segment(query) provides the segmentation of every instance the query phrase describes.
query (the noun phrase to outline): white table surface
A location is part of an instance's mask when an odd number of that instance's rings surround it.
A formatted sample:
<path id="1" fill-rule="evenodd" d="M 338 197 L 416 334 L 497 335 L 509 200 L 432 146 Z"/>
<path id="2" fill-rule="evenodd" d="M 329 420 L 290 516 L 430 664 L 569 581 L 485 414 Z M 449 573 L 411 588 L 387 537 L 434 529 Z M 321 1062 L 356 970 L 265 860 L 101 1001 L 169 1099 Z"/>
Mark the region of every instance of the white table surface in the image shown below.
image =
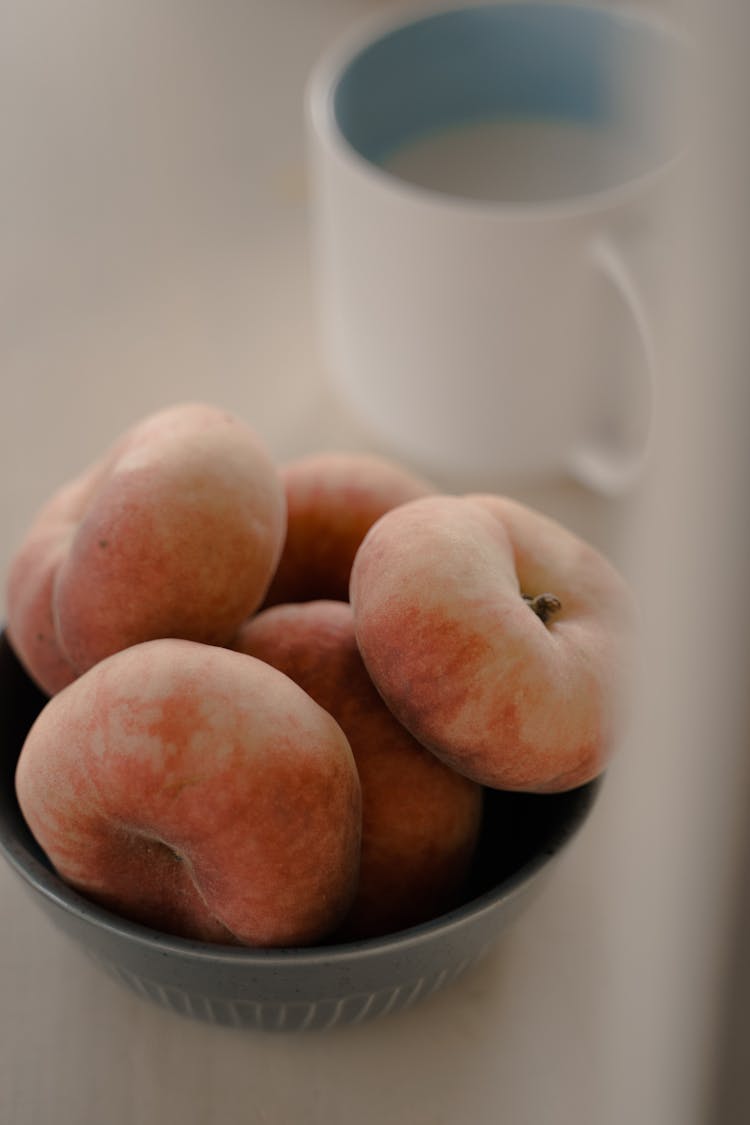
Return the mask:
<path id="1" fill-rule="evenodd" d="M 308 68 L 330 37 L 371 6 L 361 0 L 185 1 L 55 4 L 5 5 L 1 55 L 0 131 L 5 154 L 0 265 L 2 432 L 0 449 L 1 575 L 25 526 L 49 492 L 103 450 L 124 427 L 157 407 L 192 397 L 220 403 L 253 422 L 279 460 L 321 448 L 376 448 L 332 394 L 317 346 L 308 251 L 301 99 Z M 540 897 L 487 958 L 458 982 L 407 1012 L 352 1029 L 291 1038 L 217 1029 L 159 1010 L 115 984 L 53 930 L 6 866 L 0 867 L 0 1120 L 4 1125 L 200 1125 L 238 1121 L 270 1125 L 460 1125 L 609 1125 L 613 1087 L 606 1029 L 615 950 L 609 921 L 610 879 L 618 826 L 632 813 L 632 792 L 614 778 Z M 627 533 L 627 506 L 597 500 L 562 480 L 516 491 L 516 495 L 558 516 L 619 561 Z"/>

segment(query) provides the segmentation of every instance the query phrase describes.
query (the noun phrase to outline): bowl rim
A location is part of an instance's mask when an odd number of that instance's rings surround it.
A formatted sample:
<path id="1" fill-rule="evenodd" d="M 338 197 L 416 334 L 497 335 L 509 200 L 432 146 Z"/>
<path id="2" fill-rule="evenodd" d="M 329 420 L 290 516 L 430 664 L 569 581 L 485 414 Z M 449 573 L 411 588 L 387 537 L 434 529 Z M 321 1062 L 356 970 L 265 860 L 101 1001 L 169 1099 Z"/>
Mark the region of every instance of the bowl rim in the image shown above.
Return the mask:
<path id="1" fill-rule="evenodd" d="M 381 936 L 306 947 L 273 947 L 257 948 L 205 942 L 173 935 L 128 919 L 88 899 L 67 884 L 48 866 L 31 852 L 26 844 L 0 816 L 0 851 L 20 879 L 53 907 L 91 928 L 108 933 L 111 938 L 161 954 L 174 954 L 184 960 L 256 969 L 279 969 L 291 966 L 311 967 L 330 964 L 355 963 L 375 956 L 415 949 L 438 937 L 448 937 L 494 911 L 500 903 L 507 903 L 517 896 L 557 858 L 588 818 L 600 793 L 605 778 L 603 774 L 576 790 L 578 798 L 569 814 L 540 848 L 493 887 L 428 921 Z"/>

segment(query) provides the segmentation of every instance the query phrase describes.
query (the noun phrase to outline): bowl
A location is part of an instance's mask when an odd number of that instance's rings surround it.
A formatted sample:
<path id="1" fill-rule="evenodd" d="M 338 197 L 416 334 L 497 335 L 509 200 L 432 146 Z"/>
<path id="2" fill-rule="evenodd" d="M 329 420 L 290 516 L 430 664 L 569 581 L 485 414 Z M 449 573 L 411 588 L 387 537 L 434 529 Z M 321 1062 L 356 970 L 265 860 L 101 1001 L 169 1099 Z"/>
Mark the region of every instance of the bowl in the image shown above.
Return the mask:
<path id="1" fill-rule="evenodd" d="M 601 785 L 601 779 L 563 794 L 542 796 L 486 790 L 483 828 L 473 867 L 459 905 L 431 921 L 379 938 L 311 948 L 254 949 L 223 946 L 178 938 L 127 920 L 85 899 L 57 876 L 25 824 L 15 796 L 14 777 L 16 763 L 26 734 L 46 700 L 24 673 L 4 633 L 0 637 L 0 852 L 53 925 L 75 942 L 106 972 L 145 999 L 199 1021 L 274 1031 L 319 1030 L 337 1025 L 351 1025 L 403 1009 L 447 985 L 490 950 L 501 934 L 539 890 L 561 851 L 586 821 Z"/>

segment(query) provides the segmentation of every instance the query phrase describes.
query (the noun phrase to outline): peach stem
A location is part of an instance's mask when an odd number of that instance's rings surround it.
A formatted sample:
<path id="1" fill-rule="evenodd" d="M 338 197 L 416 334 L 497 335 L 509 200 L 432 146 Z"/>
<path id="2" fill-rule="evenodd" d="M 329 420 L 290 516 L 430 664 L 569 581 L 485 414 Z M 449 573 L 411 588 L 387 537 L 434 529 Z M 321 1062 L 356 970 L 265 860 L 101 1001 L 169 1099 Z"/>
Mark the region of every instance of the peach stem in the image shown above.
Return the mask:
<path id="1" fill-rule="evenodd" d="M 542 622 L 546 623 L 551 614 L 561 609 L 561 602 L 555 595 L 548 593 L 543 593 L 533 597 L 526 595 L 522 595 L 525 601 Z"/>

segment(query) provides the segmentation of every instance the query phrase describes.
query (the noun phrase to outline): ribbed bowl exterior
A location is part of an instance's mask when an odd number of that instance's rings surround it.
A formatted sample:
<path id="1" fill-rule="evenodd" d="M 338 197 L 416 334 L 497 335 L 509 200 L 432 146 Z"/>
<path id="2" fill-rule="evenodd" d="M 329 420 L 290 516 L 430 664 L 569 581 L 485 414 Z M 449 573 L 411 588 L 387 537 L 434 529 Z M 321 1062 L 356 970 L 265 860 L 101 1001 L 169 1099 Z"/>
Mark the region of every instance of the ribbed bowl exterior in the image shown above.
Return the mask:
<path id="1" fill-rule="evenodd" d="M 408 1008 L 419 999 L 427 997 L 459 976 L 473 963 L 473 959 L 465 959 L 458 964 L 435 974 L 420 977 L 415 981 L 386 987 L 370 992 L 335 998 L 322 997 L 315 1002 L 247 1001 L 243 1002 L 211 997 L 190 990 L 163 985 L 136 975 L 114 964 L 99 960 L 104 969 L 134 992 L 160 1006 L 182 1015 L 213 1024 L 273 1032 L 293 1032 L 322 1031 L 338 1026 L 352 1026 Z"/>

